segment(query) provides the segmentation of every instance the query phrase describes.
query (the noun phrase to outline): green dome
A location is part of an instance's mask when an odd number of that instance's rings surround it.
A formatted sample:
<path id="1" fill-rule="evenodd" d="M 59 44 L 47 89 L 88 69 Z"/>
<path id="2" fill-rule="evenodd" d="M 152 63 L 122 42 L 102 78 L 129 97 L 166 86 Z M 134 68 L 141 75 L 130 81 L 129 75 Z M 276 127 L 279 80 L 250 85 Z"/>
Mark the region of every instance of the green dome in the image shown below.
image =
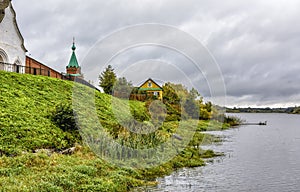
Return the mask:
<path id="1" fill-rule="evenodd" d="M 79 68 L 79 66 L 77 58 L 75 53 L 76 47 L 74 42 L 72 48 L 73 51 L 68 65 L 67 68 L 76 67 L 74 68 Z"/>
<path id="2" fill-rule="evenodd" d="M 73 43 L 72 50 L 75 51 L 76 49 L 75 43 Z"/>

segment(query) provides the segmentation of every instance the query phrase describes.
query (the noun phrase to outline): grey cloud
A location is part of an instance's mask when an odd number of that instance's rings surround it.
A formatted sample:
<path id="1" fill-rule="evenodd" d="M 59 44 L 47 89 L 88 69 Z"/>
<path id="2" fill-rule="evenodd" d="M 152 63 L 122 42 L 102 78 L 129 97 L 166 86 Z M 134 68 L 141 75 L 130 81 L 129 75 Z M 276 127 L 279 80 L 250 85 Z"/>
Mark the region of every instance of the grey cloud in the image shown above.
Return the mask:
<path id="1" fill-rule="evenodd" d="M 77 40 L 77 53 L 79 60 L 84 60 L 84 57 L 95 43 L 109 34 L 123 27 L 143 23 L 161 23 L 175 26 L 189 33 L 205 44 L 214 56 L 222 71 L 227 91 L 229 105 L 273 105 L 300 104 L 299 78 L 300 68 L 300 24 L 298 20 L 300 16 L 300 1 L 294 0 L 285 1 L 281 0 L 268 1 L 252 0 L 239 1 L 235 0 L 199 0 L 176 1 L 172 0 L 160 1 L 147 0 L 143 1 L 136 0 L 124 1 L 112 0 L 108 1 L 98 0 L 81 1 L 77 0 L 45 0 L 41 1 L 35 0 L 13 1 L 21 31 L 25 39 L 26 46 L 33 57 L 61 71 L 65 71 L 65 66 L 69 60 L 72 37 L 75 36 Z M 118 63 L 129 63 L 147 58 L 156 59 L 173 63 L 187 62 L 177 55 L 160 49 L 146 50 L 148 51 L 133 52 L 119 59 Z M 199 80 L 201 94 L 209 97 L 210 93 L 206 80 L 202 74 L 194 74 L 195 78 Z M 192 76 L 194 70 L 190 68 L 184 71 Z M 175 79 L 171 75 L 169 79 Z"/>

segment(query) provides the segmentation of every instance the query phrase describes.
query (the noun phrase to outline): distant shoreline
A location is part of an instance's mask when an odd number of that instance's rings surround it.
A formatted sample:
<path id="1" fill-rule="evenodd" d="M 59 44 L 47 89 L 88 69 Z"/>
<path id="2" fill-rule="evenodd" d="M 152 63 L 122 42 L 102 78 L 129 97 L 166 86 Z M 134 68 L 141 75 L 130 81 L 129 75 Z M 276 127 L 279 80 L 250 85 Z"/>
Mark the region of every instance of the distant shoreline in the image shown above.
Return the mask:
<path id="1" fill-rule="evenodd" d="M 253 108 L 247 107 L 249 108 L 226 108 L 226 112 L 229 113 L 278 113 L 295 114 L 300 114 L 300 107 L 296 107 L 280 108 L 268 108 L 270 107 L 264 108 Z"/>

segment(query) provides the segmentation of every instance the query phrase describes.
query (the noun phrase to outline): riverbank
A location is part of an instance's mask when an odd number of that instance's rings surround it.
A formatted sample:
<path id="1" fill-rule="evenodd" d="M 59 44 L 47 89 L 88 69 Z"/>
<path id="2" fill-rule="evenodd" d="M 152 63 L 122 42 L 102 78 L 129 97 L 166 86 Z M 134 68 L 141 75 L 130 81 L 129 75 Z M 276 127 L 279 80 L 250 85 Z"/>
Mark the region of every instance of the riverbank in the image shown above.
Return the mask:
<path id="1" fill-rule="evenodd" d="M 274 192 L 289 191 L 298 191 L 300 184 L 300 160 L 300 138 L 299 140 L 300 131 L 299 126 L 300 120 L 298 115 L 277 113 L 260 114 L 254 113 L 241 113 L 236 115 L 243 119 L 252 122 L 256 122 L 262 119 L 268 120 L 267 126 L 260 126 L 256 125 L 248 126 L 243 125 L 236 129 L 231 129 L 224 131 L 212 133 L 224 138 L 222 143 L 205 146 L 205 149 L 211 149 L 215 151 L 224 153 L 224 156 L 214 158 L 206 166 L 190 169 L 182 169 L 158 180 L 159 185 L 152 188 L 147 188 L 148 191 L 162 192 L 169 191 L 173 191 L 188 192 L 192 191 L 203 192 L 221 192 L 244 191 L 270 191 Z"/>
<path id="2" fill-rule="evenodd" d="M 225 129 L 229 127 L 229 123 L 223 124 L 214 120 L 199 121 L 193 120 L 171 121 L 165 122 L 162 127 L 152 134 L 145 135 L 130 133 L 119 124 L 110 104 L 113 97 L 108 95 L 96 92 L 94 98 L 96 106 L 97 117 L 106 132 L 118 142 L 131 146 L 140 146 L 145 148 L 158 146 L 171 138 L 176 131 L 179 123 L 183 124 L 186 132 L 191 128 L 192 139 L 184 146 L 184 150 L 180 152 L 170 160 L 158 166 L 150 168 L 139 167 L 139 162 L 133 162 L 132 168 L 122 168 L 101 159 L 92 151 L 82 139 L 76 127 L 71 106 L 72 102 L 73 82 L 59 80 L 46 77 L 9 73 L 0 71 L 0 90 L 1 94 L 0 103 L 0 183 L 1 191 L 127 191 L 138 186 L 155 185 L 155 178 L 167 175 L 180 168 L 187 167 L 196 167 L 205 165 L 203 158 L 208 158 L 218 155 L 210 150 L 199 150 L 204 142 L 218 141 L 218 138 L 203 134 L 202 130 Z M 130 115 L 122 112 L 127 110 L 126 101 L 115 99 L 124 120 L 128 120 L 132 114 L 143 125 L 151 125 L 145 103 L 130 100 Z M 89 87 L 78 85 L 82 91 L 84 99 L 91 91 Z M 73 147 L 71 154 L 61 154 L 60 152 Z M 97 141 L 97 135 L 91 139 Z M 191 125 L 198 125 L 196 129 Z M 91 110 L 87 110 L 88 116 Z"/>
<path id="3" fill-rule="evenodd" d="M 97 157 L 88 147 L 84 147 L 80 145 L 76 145 L 74 153 L 70 155 L 64 155 L 57 153 L 50 153 L 46 150 L 41 150 L 36 153 L 27 152 L 13 157 L 4 156 L 0 157 L 0 178 L 1 190 L 6 191 L 126 191 L 139 186 L 152 185 L 156 185 L 155 178 L 162 177 L 170 174 L 176 170 L 186 167 L 197 167 L 206 165 L 203 158 L 210 158 L 217 155 L 211 150 L 202 150 L 201 153 L 199 148 L 193 145 L 200 145 L 205 138 L 207 142 L 217 141 L 218 138 L 202 134 L 198 131 L 187 148 L 176 156 L 170 161 L 153 168 L 143 169 L 121 168 L 113 165 Z"/>

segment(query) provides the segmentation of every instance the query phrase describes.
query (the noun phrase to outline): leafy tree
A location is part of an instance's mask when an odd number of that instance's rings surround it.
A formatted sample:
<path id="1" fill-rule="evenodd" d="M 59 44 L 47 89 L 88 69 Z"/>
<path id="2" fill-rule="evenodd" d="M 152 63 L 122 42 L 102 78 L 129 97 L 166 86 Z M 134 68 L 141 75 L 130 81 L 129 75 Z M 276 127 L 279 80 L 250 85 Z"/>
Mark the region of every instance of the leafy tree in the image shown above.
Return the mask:
<path id="1" fill-rule="evenodd" d="M 192 118 L 196 119 L 199 118 L 199 107 L 196 102 L 192 97 L 188 97 L 184 104 L 184 108 L 186 113 Z"/>
<path id="2" fill-rule="evenodd" d="M 206 108 L 208 112 L 211 112 L 212 111 L 212 107 L 213 107 L 211 102 L 207 102 L 206 104 Z"/>
<path id="3" fill-rule="evenodd" d="M 206 120 L 211 119 L 211 113 L 207 111 L 206 107 L 205 109 L 205 103 L 204 106 L 201 106 L 200 111 L 200 119 L 202 120 Z"/>
<path id="4" fill-rule="evenodd" d="M 187 97 L 184 104 L 184 108 L 186 113 L 191 117 L 195 119 L 198 119 L 200 114 L 200 105 L 199 105 L 202 101 L 201 99 L 200 102 L 197 99 L 200 95 L 196 89 L 192 88 L 188 93 Z"/>
<path id="5" fill-rule="evenodd" d="M 199 92 L 194 88 L 192 88 L 189 92 L 189 96 L 187 97 L 190 97 L 195 100 L 200 96 Z"/>
<path id="6" fill-rule="evenodd" d="M 189 93 L 187 88 L 184 85 L 180 84 L 176 84 L 170 83 L 167 85 L 171 86 L 174 91 L 175 91 L 179 98 L 182 102 L 185 101 L 185 100 L 188 96 Z"/>
<path id="7" fill-rule="evenodd" d="M 131 93 L 132 92 L 134 88 L 131 82 L 127 81 L 128 80 L 124 77 L 118 79 L 117 80 L 114 87 L 113 92 L 114 96 L 121 98 L 129 98 Z"/>
<path id="8" fill-rule="evenodd" d="M 294 114 L 300 114 L 300 107 L 294 107 L 293 111 L 291 112 Z"/>
<path id="9" fill-rule="evenodd" d="M 177 93 L 174 88 L 174 84 L 170 83 L 166 83 L 163 87 L 164 92 L 163 95 L 163 99 L 164 103 L 175 104 L 180 104 L 180 99 Z"/>
<path id="10" fill-rule="evenodd" d="M 176 121 L 181 119 L 181 108 L 180 99 L 175 89 L 174 88 L 174 84 L 170 83 L 166 83 L 163 87 L 163 103 L 166 105 L 167 111 L 168 116 L 166 117 L 166 121 Z"/>
<path id="11" fill-rule="evenodd" d="M 108 94 L 112 95 L 113 91 L 113 88 L 117 80 L 116 73 L 115 75 L 114 70 L 111 65 L 107 65 L 109 66 L 99 75 L 99 86 L 102 87 L 105 93 Z"/>
<path id="12" fill-rule="evenodd" d="M 200 119 L 205 120 L 211 119 L 212 117 L 212 111 L 213 107 L 211 102 L 208 102 L 204 104 L 202 102 L 200 105 Z"/>

